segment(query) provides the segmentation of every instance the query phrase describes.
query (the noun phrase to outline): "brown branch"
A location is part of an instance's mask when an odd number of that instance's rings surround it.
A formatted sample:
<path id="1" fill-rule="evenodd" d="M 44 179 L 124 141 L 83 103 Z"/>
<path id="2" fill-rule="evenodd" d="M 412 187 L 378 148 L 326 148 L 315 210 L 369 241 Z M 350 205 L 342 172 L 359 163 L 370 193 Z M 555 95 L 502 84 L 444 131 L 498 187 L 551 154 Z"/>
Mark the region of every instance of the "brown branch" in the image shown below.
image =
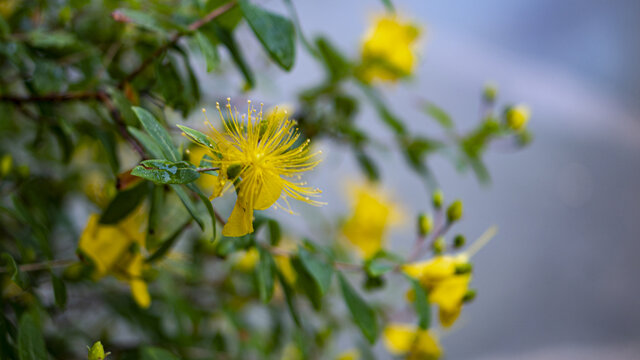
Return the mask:
<path id="1" fill-rule="evenodd" d="M 105 106 L 109 111 L 115 122 L 121 135 L 143 159 L 146 159 L 147 157 L 142 147 L 138 142 L 138 141 L 131 136 L 126 128 L 125 124 L 120 113 L 110 98 L 107 93 L 100 91 L 98 94 L 98 98 Z"/>
<path id="2" fill-rule="evenodd" d="M 198 172 L 202 172 L 215 171 L 217 171 L 221 169 L 218 167 L 210 167 L 208 168 L 198 168 L 194 169 Z"/>
<path id="3" fill-rule="evenodd" d="M 185 33 L 177 32 L 171 36 L 168 42 L 158 48 L 135 69 L 124 78 L 119 84 L 119 88 L 123 88 L 126 83 L 131 81 L 141 73 L 169 48 L 177 43 L 184 34 Z M 231 1 L 215 9 L 202 18 L 194 22 L 188 26 L 188 30 L 192 32 L 195 31 L 204 25 L 233 8 L 236 4 L 236 1 Z M 117 14 L 113 14 L 114 18 L 118 15 Z"/>
<path id="4" fill-rule="evenodd" d="M 98 99 L 100 95 L 99 92 L 77 92 L 75 93 L 54 93 L 42 95 L 21 96 L 17 95 L 5 95 L 7 94 L 0 95 L 0 101 L 5 102 L 11 102 L 17 104 L 32 102 L 60 102 L 65 101 L 88 100 Z"/>
<path id="5" fill-rule="evenodd" d="M 19 271 L 24 272 L 43 270 L 54 268 L 63 267 L 70 265 L 78 261 L 76 260 L 66 259 L 64 260 L 53 260 L 40 263 L 25 264 L 18 266 Z M 0 273 L 7 273 L 11 271 L 7 268 L 0 268 Z"/>

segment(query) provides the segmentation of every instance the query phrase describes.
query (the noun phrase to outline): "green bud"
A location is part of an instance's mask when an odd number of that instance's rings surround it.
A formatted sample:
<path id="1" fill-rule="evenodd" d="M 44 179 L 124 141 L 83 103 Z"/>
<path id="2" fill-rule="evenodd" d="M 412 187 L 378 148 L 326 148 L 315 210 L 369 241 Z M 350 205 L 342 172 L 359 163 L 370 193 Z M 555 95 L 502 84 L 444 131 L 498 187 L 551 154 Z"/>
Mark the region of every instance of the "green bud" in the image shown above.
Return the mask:
<path id="1" fill-rule="evenodd" d="M 516 135 L 516 140 L 519 146 L 524 147 L 528 145 L 532 142 L 533 138 L 533 137 L 532 133 L 525 129 Z"/>
<path id="2" fill-rule="evenodd" d="M 530 116 L 530 112 L 529 108 L 525 105 L 519 105 L 507 108 L 505 115 L 505 119 L 507 127 L 517 132 L 523 131 L 526 126 Z"/>
<path id="3" fill-rule="evenodd" d="M 447 210 L 447 221 L 451 223 L 452 223 L 458 220 L 462 217 L 463 213 L 463 204 L 461 200 L 456 200 L 451 204 Z"/>
<path id="4" fill-rule="evenodd" d="M 446 248 L 446 244 L 445 240 L 443 236 L 439 236 L 441 237 L 436 238 L 433 244 L 432 248 L 435 254 L 442 254 Z"/>
<path id="5" fill-rule="evenodd" d="M 364 284 L 364 288 L 369 291 L 379 289 L 383 287 L 384 287 L 385 283 L 384 278 L 380 276 L 375 277 L 368 274 L 366 274 L 366 276 Z"/>
<path id="6" fill-rule="evenodd" d="M 473 265 L 470 263 L 463 263 L 461 264 L 457 264 L 455 267 L 455 274 L 459 274 L 457 275 L 471 273 L 473 269 Z"/>
<path id="7" fill-rule="evenodd" d="M 491 83 L 487 83 L 484 88 L 483 90 L 483 94 L 482 94 L 484 101 L 485 101 L 489 103 L 493 103 L 495 100 L 497 96 L 498 92 L 497 86 L 495 84 Z"/>
<path id="8" fill-rule="evenodd" d="M 463 302 L 467 303 L 471 302 L 475 299 L 477 295 L 477 291 L 474 289 L 469 289 L 465 294 L 463 297 Z"/>
<path id="9" fill-rule="evenodd" d="M 439 209 L 441 208 L 444 201 L 444 195 L 442 191 L 443 190 L 437 189 L 439 190 L 435 190 L 432 195 L 432 202 L 435 209 Z"/>
<path id="10" fill-rule="evenodd" d="M 227 175 L 228 179 L 233 180 L 235 180 L 239 175 L 242 169 L 242 166 L 238 164 L 236 164 L 229 166 L 227 169 Z"/>
<path id="11" fill-rule="evenodd" d="M 102 360 L 106 358 L 110 353 L 105 354 L 103 346 L 100 341 L 96 341 L 91 348 L 87 348 L 89 349 L 88 354 L 88 360 Z"/>
<path id="12" fill-rule="evenodd" d="M 457 234 L 454 238 L 454 240 L 453 244 L 455 248 L 460 248 L 464 246 L 466 242 L 466 238 L 465 236 L 461 234 Z"/>
<path id="13" fill-rule="evenodd" d="M 422 213 L 418 216 L 418 231 L 420 236 L 424 236 L 428 235 L 431 231 L 433 227 L 433 218 L 429 215 Z"/>
<path id="14" fill-rule="evenodd" d="M 4 177 L 11 171 L 13 160 L 11 155 L 9 154 L 4 154 L 0 160 L 0 177 Z"/>

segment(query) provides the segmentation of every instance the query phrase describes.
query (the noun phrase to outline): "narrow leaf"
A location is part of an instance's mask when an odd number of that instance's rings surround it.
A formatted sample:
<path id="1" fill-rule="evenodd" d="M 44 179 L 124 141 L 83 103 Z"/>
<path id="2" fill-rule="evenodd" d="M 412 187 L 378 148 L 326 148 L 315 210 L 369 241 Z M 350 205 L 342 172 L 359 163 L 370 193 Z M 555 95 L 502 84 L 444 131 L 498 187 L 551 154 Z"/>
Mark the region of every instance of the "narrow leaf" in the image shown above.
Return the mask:
<path id="1" fill-rule="evenodd" d="M 272 13 L 254 5 L 250 4 L 248 0 L 240 0 L 239 5 L 247 22 L 272 59 L 285 70 L 290 70 L 294 64 L 295 52 L 295 28 L 292 22 L 288 19 L 277 14 Z"/>
<path id="2" fill-rule="evenodd" d="M 274 285 L 274 275 L 275 263 L 270 253 L 261 247 L 257 247 L 260 255 L 260 259 L 257 267 L 256 268 L 256 274 L 258 282 L 258 287 L 261 301 L 268 303 L 271 299 L 273 295 Z"/>
<path id="3" fill-rule="evenodd" d="M 44 360 L 48 359 L 47 353 L 43 336 L 39 325 L 30 313 L 25 313 L 20 319 L 19 324 L 17 344 L 19 357 L 20 360 Z"/>
<path id="4" fill-rule="evenodd" d="M 116 196 L 112 200 L 104 211 L 100 218 L 100 224 L 114 224 L 127 217 L 142 201 L 148 193 L 149 187 L 149 183 L 141 182 L 140 183 L 128 189 L 118 192 Z"/>
<path id="5" fill-rule="evenodd" d="M 167 350 L 155 347 L 144 347 L 141 351 L 141 360 L 178 360 L 180 359 Z"/>
<path id="6" fill-rule="evenodd" d="M 217 227 L 217 218 L 212 204 L 208 197 L 203 194 L 198 187 L 192 183 L 187 185 L 187 187 L 198 195 L 198 196 L 204 204 L 210 216 L 212 225 L 212 237 L 211 241 L 214 241 L 216 237 Z"/>
<path id="7" fill-rule="evenodd" d="M 330 287 L 333 273 L 333 268 L 332 266 L 321 261 L 303 247 L 299 247 L 298 254 L 302 264 L 307 271 L 313 278 L 317 284 L 322 294 L 325 295 L 328 291 Z"/>
<path id="8" fill-rule="evenodd" d="M 298 311 L 295 304 L 295 295 L 293 290 L 285 278 L 280 271 L 276 269 L 276 273 L 279 281 L 282 287 L 287 305 L 293 320 L 298 327 L 302 326 L 299 315 Z"/>
<path id="9" fill-rule="evenodd" d="M 204 222 L 200 217 L 196 208 L 191 199 L 188 195 L 180 185 L 170 185 L 176 193 L 192 217 L 198 224 L 200 228 L 204 231 Z"/>
<path id="10" fill-rule="evenodd" d="M 356 325 L 358 326 L 365 337 L 371 344 L 375 343 L 378 336 L 379 330 L 375 312 L 360 296 L 352 287 L 342 274 L 338 272 L 338 277 L 344 301 L 350 311 Z"/>
<path id="11" fill-rule="evenodd" d="M 146 131 L 160 148 L 166 159 L 177 161 L 179 160 L 179 154 L 173 143 L 169 134 L 165 128 L 160 124 L 150 112 L 143 108 L 134 106 L 132 109 L 140 121 Z"/>
<path id="12" fill-rule="evenodd" d="M 192 129 L 181 125 L 176 126 L 181 129 L 188 138 L 194 142 L 204 146 L 208 148 L 214 148 L 215 142 L 209 136 L 197 130 Z"/>
<path id="13" fill-rule="evenodd" d="M 444 128 L 449 130 L 453 128 L 454 123 L 448 114 L 444 110 L 437 106 L 432 103 L 427 103 L 424 108 L 424 111 L 440 124 Z"/>
<path id="14" fill-rule="evenodd" d="M 419 327 L 423 329 L 428 329 L 430 325 L 431 312 L 426 291 L 417 280 L 411 278 L 412 286 L 414 291 L 415 297 L 414 303 L 415 309 L 419 319 Z"/>
<path id="15" fill-rule="evenodd" d="M 130 134 L 136 138 L 143 146 L 146 153 L 155 158 L 163 158 L 164 156 L 160 147 L 149 135 L 138 129 L 133 127 L 128 127 L 127 129 Z"/>
<path id="16" fill-rule="evenodd" d="M 211 42 L 204 34 L 200 32 L 196 32 L 195 36 L 200 48 L 200 50 L 206 62 L 206 67 L 207 73 L 219 66 L 220 61 L 218 53 L 216 48 Z"/>
<path id="17" fill-rule="evenodd" d="M 66 287 L 63 281 L 52 273 L 51 275 L 55 301 L 56 305 L 60 308 L 64 308 L 66 306 L 67 298 L 67 294 Z"/>

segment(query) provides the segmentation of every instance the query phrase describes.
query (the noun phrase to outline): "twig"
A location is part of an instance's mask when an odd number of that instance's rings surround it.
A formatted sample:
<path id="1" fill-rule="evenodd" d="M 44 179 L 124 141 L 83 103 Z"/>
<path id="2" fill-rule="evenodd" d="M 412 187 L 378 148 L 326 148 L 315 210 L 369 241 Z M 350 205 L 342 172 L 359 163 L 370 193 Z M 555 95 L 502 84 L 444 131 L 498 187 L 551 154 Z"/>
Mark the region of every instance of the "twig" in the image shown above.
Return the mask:
<path id="1" fill-rule="evenodd" d="M 126 83 L 131 81 L 147 68 L 152 63 L 169 48 L 177 43 L 184 34 L 184 33 L 177 32 L 171 36 L 168 42 L 158 48 L 135 69 L 122 80 L 118 86 L 119 88 L 123 88 Z M 237 2 L 233 1 L 216 8 L 204 17 L 194 22 L 188 26 L 188 30 L 193 32 L 235 6 Z M 114 17 L 118 15 L 115 13 Z"/>
<path id="2" fill-rule="evenodd" d="M 197 168 L 196 171 L 199 172 L 216 171 L 220 170 L 220 168 L 218 167 L 211 167 L 207 168 Z"/>
<path id="3" fill-rule="evenodd" d="M 143 159 L 147 158 L 145 153 L 142 147 L 137 140 L 132 137 L 129 133 L 122 118 L 120 113 L 110 98 L 107 93 L 100 91 L 98 94 L 98 98 L 105 106 L 109 111 L 115 122 L 121 135 L 133 148 Z"/>
<path id="4" fill-rule="evenodd" d="M 70 265 L 78 261 L 77 260 L 65 259 L 63 260 L 53 260 L 39 263 L 25 264 L 18 266 L 19 271 L 24 272 L 43 270 L 54 268 L 63 267 Z M 0 273 L 7 273 L 11 270 L 7 268 L 0 268 Z"/>
<path id="5" fill-rule="evenodd" d="M 42 95 L 21 96 L 15 95 L 0 95 L 0 101 L 7 102 L 11 102 L 17 104 L 32 102 L 59 102 L 63 101 L 86 100 L 90 100 L 97 99 L 101 96 L 99 92 L 78 92 L 74 93 L 54 93 Z"/>

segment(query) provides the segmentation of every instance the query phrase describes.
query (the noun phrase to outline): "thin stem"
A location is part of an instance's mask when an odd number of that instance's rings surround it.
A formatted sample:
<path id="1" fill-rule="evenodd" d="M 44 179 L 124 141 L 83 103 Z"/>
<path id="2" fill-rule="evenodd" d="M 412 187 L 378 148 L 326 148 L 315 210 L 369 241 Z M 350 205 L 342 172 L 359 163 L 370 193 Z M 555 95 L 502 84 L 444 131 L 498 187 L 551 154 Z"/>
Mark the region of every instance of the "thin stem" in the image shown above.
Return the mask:
<path id="1" fill-rule="evenodd" d="M 107 93 L 100 91 L 98 98 L 104 105 L 109 111 L 114 120 L 119 131 L 122 136 L 143 159 L 147 158 L 145 153 L 142 147 L 138 142 L 138 141 L 131 136 L 128 131 L 120 113 L 110 98 Z"/>
<path id="2" fill-rule="evenodd" d="M 196 171 L 199 172 L 200 172 L 217 171 L 221 169 L 218 167 L 211 167 L 207 168 L 197 168 Z"/>
<path id="3" fill-rule="evenodd" d="M 39 263 L 25 264 L 18 266 L 19 271 L 24 272 L 44 270 L 54 268 L 64 267 L 72 264 L 78 261 L 77 260 L 67 259 L 62 260 L 53 260 Z M 10 269 L 6 268 L 0 268 L 0 273 L 7 273 L 11 271 Z"/>
<path id="4" fill-rule="evenodd" d="M 179 32 L 172 35 L 168 42 L 158 48 L 135 69 L 124 78 L 120 83 L 118 88 L 123 88 L 126 83 L 131 81 L 141 73 L 169 48 L 177 43 L 184 34 Z M 233 1 L 216 8 L 204 17 L 194 22 L 188 26 L 188 30 L 193 32 L 217 17 L 223 14 L 235 6 L 237 2 Z M 123 20 L 119 13 L 114 13 L 113 16 L 118 22 Z"/>

